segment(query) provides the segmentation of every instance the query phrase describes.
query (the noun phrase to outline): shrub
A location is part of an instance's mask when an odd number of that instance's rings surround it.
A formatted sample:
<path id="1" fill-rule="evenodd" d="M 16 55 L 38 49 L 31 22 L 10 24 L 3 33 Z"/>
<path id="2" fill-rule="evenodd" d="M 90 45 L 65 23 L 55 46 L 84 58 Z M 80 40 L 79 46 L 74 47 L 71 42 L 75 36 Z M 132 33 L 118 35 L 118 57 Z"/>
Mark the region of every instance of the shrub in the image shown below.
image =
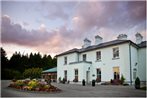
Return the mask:
<path id="1" fill-rule="evenodd" d="M 26 69 L 23 73 L 24 78 L 32 78 L 30 79 L 36 78 L 40 78 L 41 76 L 42 68 L 28 68 L 30 69 Z"/>
<path id="2" fill-rule="evenodd" d="M 111 85 L 113 82 L 112 78 L 110 81 Z"/>
<path id="3" fill-rule="evenodd" d="M 19 71 L 11 69 L 6 69 L 4 70 L 5 76 L 5 78 L 8 79 L 22 79 L 23 78 L 22 75 Z"/>
<path id="4" fill-rule="evenodd" d="M 124 76 L 122 74 L 121 76 L 121 84 L 123 84 L 125 80 Z"/>
<path id="5" fill-rule="evenodd" d="M 38 82 L 35 80 L 31 80 L 28 84 L 29 87 L 36 88 L 38 86 Z"/>
<path id="6" fill-rule="evenodd" d="M 135 81 L 135 87 L 136 89 L 140 89 L 140 79 L 137 77 Z"/>
<path id="7" fill-rule="evenodd" d="M 24 84 L 25 83 L 21 80 L 17 80 L 16 82 L 16 86 L 23 86 Z"/>
<path id="8" fill-rule="evenodd" d="M 65 84 L 66 80 L 67 79 L 63 78 L 62 83 Z"/>

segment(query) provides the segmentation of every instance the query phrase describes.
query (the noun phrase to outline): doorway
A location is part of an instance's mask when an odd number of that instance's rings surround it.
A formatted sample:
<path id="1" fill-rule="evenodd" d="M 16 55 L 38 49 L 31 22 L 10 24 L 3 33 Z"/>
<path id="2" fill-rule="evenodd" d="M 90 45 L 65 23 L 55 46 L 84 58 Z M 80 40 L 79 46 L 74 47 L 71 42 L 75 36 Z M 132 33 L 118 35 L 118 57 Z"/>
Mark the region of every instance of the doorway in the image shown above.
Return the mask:
<path id="1" fill-rule="evenodd" d="M 90 71 L 87 71 L 86 74 L 86 82 L 89 83 L 90 83 Z"/>
<path id="2" fill-rule="evenodd" d="M 119 67 L 113 67 L 113 69 L 114 81 L 116 79 L 120 79 L 120 76 Z"/>

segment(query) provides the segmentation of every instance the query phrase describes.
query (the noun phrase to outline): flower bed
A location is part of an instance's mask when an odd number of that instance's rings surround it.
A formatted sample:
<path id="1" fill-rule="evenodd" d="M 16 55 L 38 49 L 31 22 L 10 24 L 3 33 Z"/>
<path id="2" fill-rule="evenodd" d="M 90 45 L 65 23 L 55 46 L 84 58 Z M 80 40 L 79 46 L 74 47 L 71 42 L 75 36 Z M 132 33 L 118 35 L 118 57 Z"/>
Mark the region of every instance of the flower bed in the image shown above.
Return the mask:
<path id="1" fill-rule="evenodd" d="M 47 83 L 43 81 L 33 80 L 18 80 L 16 81 L 12 81 L 9 86 L 9 87 L 23 90 L 32 91 L 40 91 L 53 92 L 57 92 L 61 91 L 61 90 L 54 86 L 50 84 L 47 84 Z"/>

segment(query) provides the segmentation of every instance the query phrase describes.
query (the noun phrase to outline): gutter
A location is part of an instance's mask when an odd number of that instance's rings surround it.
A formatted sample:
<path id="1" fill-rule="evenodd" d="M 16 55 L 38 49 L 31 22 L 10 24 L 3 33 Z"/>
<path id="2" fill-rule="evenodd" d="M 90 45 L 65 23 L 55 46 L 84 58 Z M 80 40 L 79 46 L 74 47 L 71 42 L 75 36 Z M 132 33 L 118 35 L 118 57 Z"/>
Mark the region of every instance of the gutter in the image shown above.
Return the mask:
<path id="1" fill-rule="evenodd" d="M 131 43 L 129 43 L 129 53 L 130 65 L 130 82 L 132 86 L 132 68 L 131 64 L 132 66 L 131 57 Z"/>

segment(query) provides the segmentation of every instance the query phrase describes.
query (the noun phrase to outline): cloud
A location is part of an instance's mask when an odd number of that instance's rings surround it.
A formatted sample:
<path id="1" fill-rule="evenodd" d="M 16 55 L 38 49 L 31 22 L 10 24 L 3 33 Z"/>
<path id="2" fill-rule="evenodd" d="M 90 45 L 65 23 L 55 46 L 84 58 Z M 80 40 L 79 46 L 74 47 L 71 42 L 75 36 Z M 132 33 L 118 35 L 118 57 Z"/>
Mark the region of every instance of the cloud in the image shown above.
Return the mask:
<path id="1" fill-rule="evenodd" d="M 33 47 L 34 50 L 43 52 L 44 53 L 48 53 L 57 54 L 76 47 L 81 48 L 83 41 L 84 38 L 87 37 L 94 42 L 94 36 L 98 34 L 102 37 L 103 37 L 104 42 L 109 41 L 115 39 L 119 34 L 123 33 L 127 34 L 130 38 L 134 40 L 135 39 L 131 36 L 133 35 L 137 32 L 141 32 L 141 34 L 145 36 L 145 27 L 146 17 L 145 12 L 146 6 L 145 2 L 141 1 L 134 1 L 132 2 L 128 1 L 122 2 L 124 1 L 114 1 L 100 2 L 96 1 L 90 2 L 91 1 L 87 2 L 43 2 L 35 9 L 40 12 L 41 18 L 38 18 L 39 20 L 43 20 L 47 21 L 48 19 L 53 21 L 59 18 L 63 20 L 63 24 L 65 24 L 55 29 L 49 31 L 48 29 L 48 25 L 45 25 L 43 21 L 39 21 L 40 25 L 41 26 L 37 28 L 32 30 L 28 30 L 24 28 L 19 24 L 11 20 L 11 19 L 12 18 L 7 15 L 2 16 L 2 25 L 1 23 L 2 31 L 2 43 L 7 44 L 9 43 L 18 45 L 25 46 Z M 23 23 L 24 26 L 29 26 L 32 24 L 28 24 L 24 22 Z M 55 25 L 57 24 L 52 24 Z"/>
<path id="2" fill-rule="evenodd" d="M 25 22 L 23 22 L 24 27 L 25 26 L 29 26 L 29 23 Z"/>
<path id="3" fill-rule="evenodd" d="M 118 31 L 120 30 L 120 31 L 122 30 L 131 28 L 137 24 L 143 21 L 145 21 L 146 17 L 145 12 L 146 7 L 145 2 L 138 2 L 140 1 L 133 2 L 127 1 L 129 2 L 123 2 L 121 1 L 117 2 L 111 1 L 113 2 L 85 2 L 78 5 L 77 10 L 73 18 L 73 25 L 77 31 L 82 32 L 86 32 L 92 29 L 94 28 L 92 27 L 97 27 L 97 29 L 101 28 L 102 27 L 108 28 L 112 28 Z"/>
<path id="4" fill-rule="evenodd" d="M 49 32 L 46 27 L 45 24 L 41 24 L 39 28 L 38 29 L 29 31 L 23 28 L 22 28 L 20 24 L 15 24 L 17 23 L 12 22 L 10 17 L 4 15 L 3 17 L 2 15 L 2 43 L 5 44 L 14 44 L 22 46 L 32 47 L 37 51 L 43 51 L 41 52 L 46 53 L 50 52 L 53 53 L 57 53 L 61 51 L 65 51 L 65 49 L 67 50 L 72 47 L 75 46 L 75 47 L 79 45 L 79 43 L 77 43 L 76 39 L 79 38 L 78 35 L 74 35 L 77 33 L 72 32 L 74 31 L 69 30 L 64 26 L 59 28 L 55 30 L 53 30 Z M 70 45 L 72 42 L 72 46 Z M 74 42 L 75 40 L 75 44 Z M 71 40 L 72 39 L 74 40 Z"/>
<path id="5" fill-rule="evenodd" d="M 40 8 L 36 8 L 37 11 L 40 11 L 41 15 L 43 15 L 43 17 L 47 19 L 54 20 L 58 18 L 60 19 L 67 20 L 69 18 L 73 8 L 74 8 L 75 5 L 76 7 L 77 2 L 58 2 L 46 1 L 42 1 L 40 4 L 41 7 Z M 70 12 L 69 10 L 70 8 Z"/>
<path id="6" fill-rule="evenodd" d="M 4 15 L 3 17 L 2 15 L 2 22 L 1 26 L 2 30 L 2 43 L 12 43 L 16 44 L 23 45 L 35 46 L 40 44 L 47 40 L 53 36 L 53 33 L 48 32 L 44 30 L 46 28 L 42 27 L 39 29 L 29 31 L 23 28 L 22 27 L 20 24 L 16 24 L 12 22 L 10 17 Z M 41 31 L 42 29 L 42 33 Z"/>

